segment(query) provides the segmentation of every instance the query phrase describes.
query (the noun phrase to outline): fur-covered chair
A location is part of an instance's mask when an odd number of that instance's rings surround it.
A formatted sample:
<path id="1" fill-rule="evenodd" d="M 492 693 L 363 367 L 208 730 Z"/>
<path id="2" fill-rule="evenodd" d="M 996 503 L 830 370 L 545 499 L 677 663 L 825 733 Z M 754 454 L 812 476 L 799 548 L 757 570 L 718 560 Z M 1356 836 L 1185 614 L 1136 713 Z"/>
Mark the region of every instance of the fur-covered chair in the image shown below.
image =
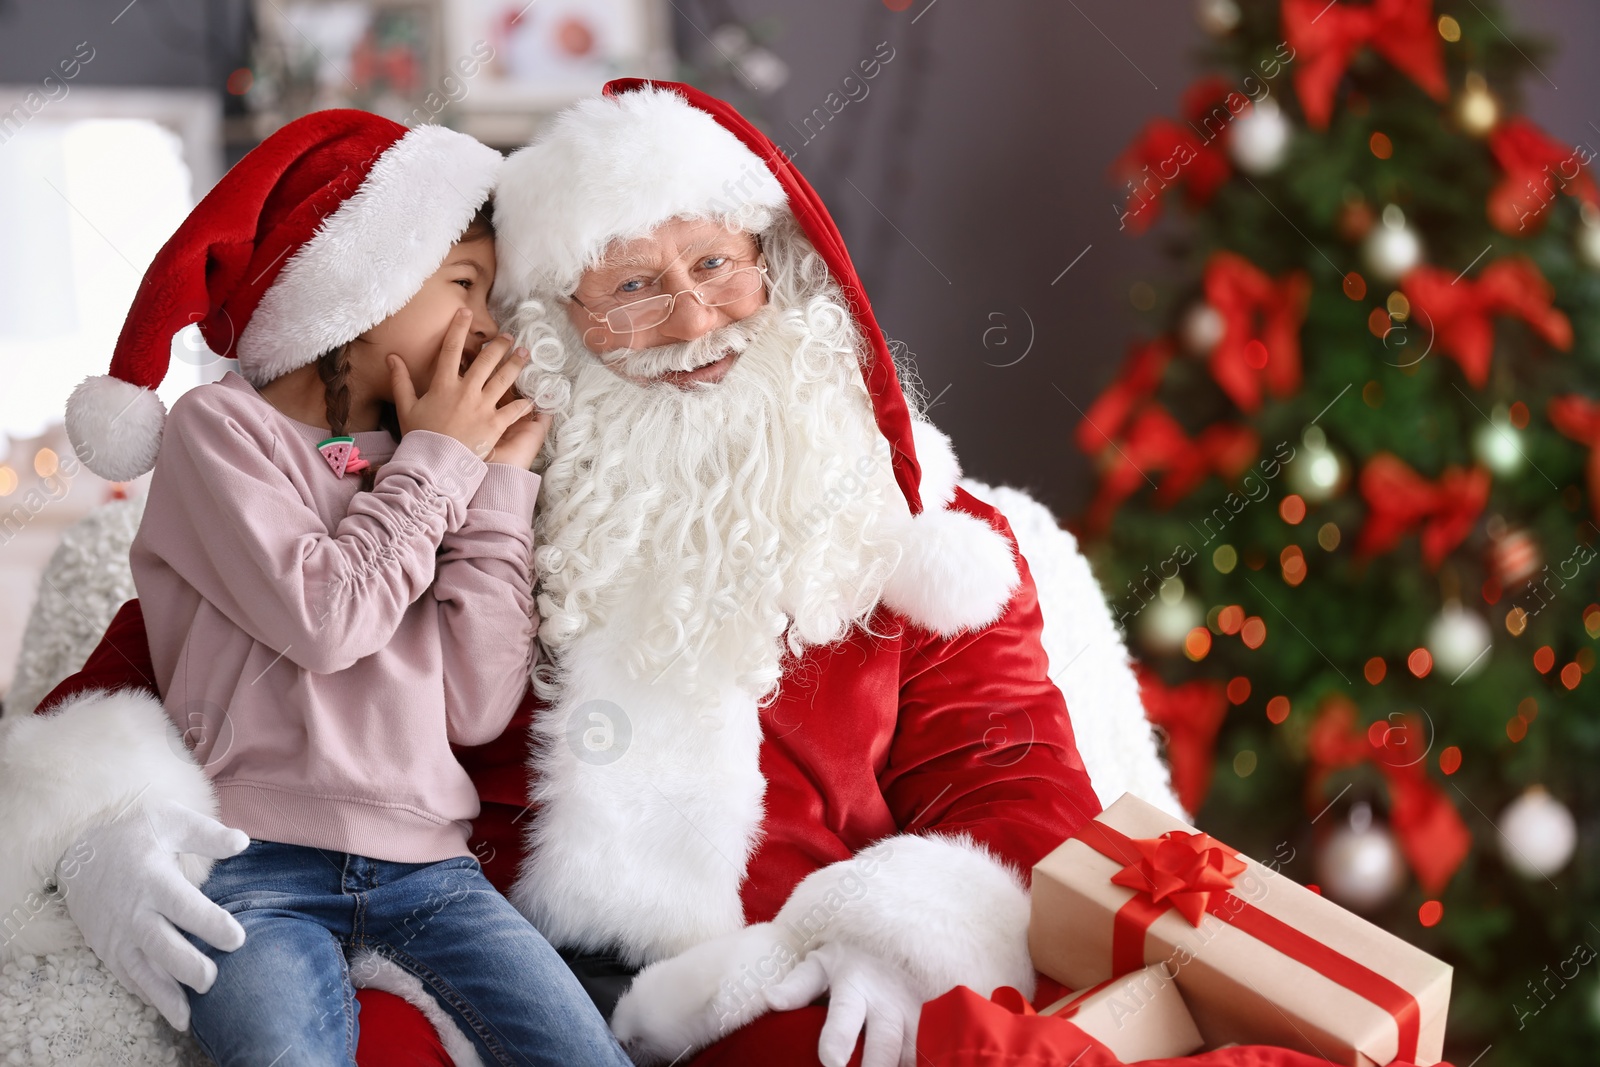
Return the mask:
<path id="1" fill-rule="evenodd" d="M 1105 804 L 1130 791 L 1180 817 L 1184 817 L 1140 701 L 1138 686 L 1108 605 L 1072 535 L 1061 529 L 1049 510 L 1020 490 L 963 480 L 962 487 L 1006 514 L 1037 584 L 1044 622 L 1043 641 L 1055 680 L 1071 712 L 1079 749 L 1099 798 Z M 66 923 L 68 941 L 46 955 L 10 955 L 0 939 L 0 1063 L 37 1065 L 144 1065 L 209 1063 L 187 1035 L 176 1035 L 157 1013 L 119 985 Z M 144 505 L 139 499 L 109 503 L 69 530 L 51 560 L 26 629 L 14 685 L 5 702 L 6 720 L 32 713 L 39 700 L 84 663 L 119 605 L 134 595 L 126 557 Z M 0 721 L 0 764 L 3 768 L 6 721 Z"/>

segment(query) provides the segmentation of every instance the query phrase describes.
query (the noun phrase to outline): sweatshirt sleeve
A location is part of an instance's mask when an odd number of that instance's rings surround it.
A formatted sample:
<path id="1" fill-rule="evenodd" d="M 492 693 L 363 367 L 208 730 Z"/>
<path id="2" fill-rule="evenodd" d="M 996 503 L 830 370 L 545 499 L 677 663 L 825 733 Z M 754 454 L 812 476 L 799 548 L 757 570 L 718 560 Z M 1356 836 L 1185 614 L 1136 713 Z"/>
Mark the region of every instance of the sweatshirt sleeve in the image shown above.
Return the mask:
<path id="1" fill-rule="evenodd" d="M 443 535 L 433 595 L 438 605 L 443 654 L 446 717 L 449 741 L 468 746 L 484 744 L 500 736 L 519 705 L 527 687 L 536 623 L 532 598 L 532 523 L 540 475 L 503 464 L 489 464 L 482 482 L 469 503 L 461 527 Z"/>
<path id="2" fill-rule="evenodd" d="M 435 554 L 443 535 L 462 526 L 468 503 L 484 478 L 486 465 L 455 439 L 425 431 L 409 432 L 381 468 L 372 491 L 356 494 L 344 519 L 331 531 L 272 457 L 281 442 L 264 427 L 254 408 L 259 401 L 204 388 L 183 397 L 170 414 L 152 482 L 146 514 L 132 549 L 137 584 L 145 557 L 154 557 L 250 635 L 310 673 L 335 673 L 386 646 L 410 604 L 425 592 L 435 573 Z"/>

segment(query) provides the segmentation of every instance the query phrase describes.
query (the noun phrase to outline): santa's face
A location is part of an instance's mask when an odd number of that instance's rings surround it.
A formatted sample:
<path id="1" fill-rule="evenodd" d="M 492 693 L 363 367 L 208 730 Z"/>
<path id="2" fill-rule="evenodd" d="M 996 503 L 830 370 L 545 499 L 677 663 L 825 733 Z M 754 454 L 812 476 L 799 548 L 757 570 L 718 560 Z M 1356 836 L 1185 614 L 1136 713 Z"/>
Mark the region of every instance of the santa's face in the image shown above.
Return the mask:
<path id="1" fill-rule="evenodd" d="M 711 219 L 672 219 L 645 236 L 611 246 L 597 266 L 585 272 L 564 310 L 587 349 L 617 374 L 639 385 L 667 384 L 683 389 L 707 388 L 720 382 L 743 354 L 745 334 L 735 324 L 767 304 L 765 265 L 756 236 Z"/>

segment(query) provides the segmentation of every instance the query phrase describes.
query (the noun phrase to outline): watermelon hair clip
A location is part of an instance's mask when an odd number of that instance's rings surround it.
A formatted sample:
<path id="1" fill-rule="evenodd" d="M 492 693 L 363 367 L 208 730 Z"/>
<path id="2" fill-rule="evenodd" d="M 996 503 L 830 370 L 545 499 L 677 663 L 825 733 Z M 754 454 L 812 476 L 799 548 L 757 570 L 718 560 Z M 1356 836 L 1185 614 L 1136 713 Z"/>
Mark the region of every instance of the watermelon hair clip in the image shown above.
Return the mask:
<path id="1" fill-rule="evenodd" d="M 317 449 L 327 461 L 336 476 L 341 478 L 348 474 L 354 474 L 366 470 L 371 464 L 360 456 L 359 450 L 352 436 L 333 436 L 319 443 Z"/>

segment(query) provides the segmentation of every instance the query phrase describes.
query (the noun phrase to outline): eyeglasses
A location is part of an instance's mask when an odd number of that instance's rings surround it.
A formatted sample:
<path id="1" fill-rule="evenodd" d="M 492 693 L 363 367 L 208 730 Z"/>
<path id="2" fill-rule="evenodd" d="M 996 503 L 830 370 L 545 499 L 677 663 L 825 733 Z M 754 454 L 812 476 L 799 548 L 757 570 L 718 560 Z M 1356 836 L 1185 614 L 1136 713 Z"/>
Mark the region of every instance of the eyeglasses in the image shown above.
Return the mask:
<path id="1" fill-rule="evenodd" d="M 670 293 L 657 294 L 617 306 L 602 314 L 591 309 L 575 296 L 571 299 L 585 310 L 594 321 L 602 323 L 614 334 L 627 334 L 649 330 L 664 323 L 673 313 L 676 300 L 682 296 L 693 296 L 705 307 L 721 307 L 744 300 L 764 288 L 768 280 L 767 267 L 758 254 L 757 264 L 728 270 L 702 281 L 696 288 Z"/>

